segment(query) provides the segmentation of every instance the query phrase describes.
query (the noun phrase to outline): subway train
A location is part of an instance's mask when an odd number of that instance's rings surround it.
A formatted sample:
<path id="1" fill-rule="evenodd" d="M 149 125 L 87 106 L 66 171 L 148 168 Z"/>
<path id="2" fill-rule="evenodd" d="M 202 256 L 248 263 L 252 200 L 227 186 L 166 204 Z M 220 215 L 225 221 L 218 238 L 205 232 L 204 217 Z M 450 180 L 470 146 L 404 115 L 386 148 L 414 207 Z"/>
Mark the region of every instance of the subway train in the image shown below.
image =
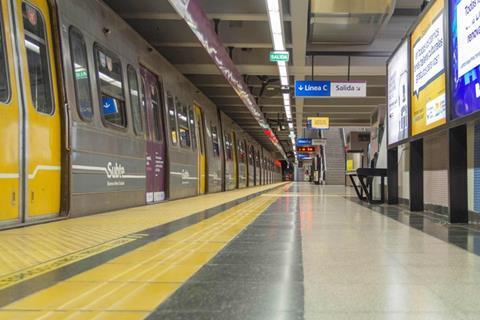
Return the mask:
<path id="1" fill-rule="evenodd" d="M 0 226 L 15 225 L 65 217 L 73 217 L 210 193 L 273 183 L 281 180 L 281 169 L 278 161 L 216 106 L 101 0 L 2 0 L 0 11 L 0 176 Z"/>

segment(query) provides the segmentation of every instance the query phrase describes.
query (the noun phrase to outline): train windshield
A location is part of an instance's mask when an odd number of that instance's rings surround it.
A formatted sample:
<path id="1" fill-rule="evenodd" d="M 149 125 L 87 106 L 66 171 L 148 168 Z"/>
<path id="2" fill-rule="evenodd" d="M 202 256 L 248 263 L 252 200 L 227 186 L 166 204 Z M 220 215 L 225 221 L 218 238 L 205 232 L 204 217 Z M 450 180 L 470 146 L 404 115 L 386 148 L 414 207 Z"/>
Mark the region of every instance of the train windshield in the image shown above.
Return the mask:
<path id="1" fill-rule="evenodd" d="M 45 31 L 45 24 L 42 14 L 34 7 L 24 2 L 23 1 L 22 6 L 24 33 L 24 40 L 27 56 L 31 98 L 34 106 L 38 112 L 46 114 L 53 114 L 54 110 L 51 84 L 47 38 Z"/>

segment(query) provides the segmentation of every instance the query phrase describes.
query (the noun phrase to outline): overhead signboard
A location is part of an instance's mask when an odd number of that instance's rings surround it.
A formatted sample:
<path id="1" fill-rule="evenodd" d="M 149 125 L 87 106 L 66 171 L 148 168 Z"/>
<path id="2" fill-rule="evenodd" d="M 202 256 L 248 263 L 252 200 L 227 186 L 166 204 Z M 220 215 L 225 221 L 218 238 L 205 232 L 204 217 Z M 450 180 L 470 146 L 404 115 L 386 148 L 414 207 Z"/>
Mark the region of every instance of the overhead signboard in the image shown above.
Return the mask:
<path id="1" fill-rule="evenodd" d="M 408 138 L 409 130 L 409 79 L 408 56 L 408 42 L 404 41 L 389 61 L 387 66 L 388 88 L 388 144 L 390 145 Z"/>
<path id="2" fill-rule="evenodd" d="M 311 160 L 312 158 L 313 157 L 309 154 L 302 154 L 300 153 L 297 155 L 298 159 L 303 160 Z"/>
<path id="3" fill-rule="evenodd" d="M 331 85 L 330 81 L 302 81 L 298 80 L 300 81 L 295 81 L 295 96 L 300 97 L 329 97 L 331 94 Z"/>
<path id="4" fill-rule="evenodd" d="M 417 135 L 439 126 L 446 122 L 445 66 L 444 55 L 444 47 L 445 43 L 444 34 L 444 0 L 436 0 L 423 17 L 411 34 L 411 48 L 410 52 L 411 58 L 411 119 L 412 135 Z"/>
<path id="5" fill-rule="evenodd" d="M 306 138 L 298 138 L 296 141 L 296 145 L 299 146 L 311 146 L 312 144 L 312 139 Z"/>
<path id="6" fill-rule="evenodd" d="M 312 146 L 322 146 L 326 145 L 326 139 L 312 139 Z"/>
<path id="7" fill-rule="evenodd" d="M 270 62 L 288 62 L 290 56 L 289 51 L 271 51 L 269 57 L 270 58 Z"/>
<path id="8" fill-rule="evenodd" d="M 309 127 L 313 129 L 319 129 L 323 130 L 325 129 L 329 129 L 329 117 L 308 117 L 307 120 Z"/>
<path id="9" fill-rule="evenodd" d="M 450 40 L 451 46 L 450 51 L 451 71 L 450 76 L 452 104 L 451 111 L 451 115 L 454 119 L 459 118 L 480 110 L 480 17 L 480 2 L 472 0 L 449 0 L 450 10 Z"/>
<path id="10" fill-rule="evenodd" d="M 297 152 L 302 153 L 311 153 L 315 152 L 315 147 L 311 146 L 301 146 L 297 147 Z"/>
<path id="11" fill-rule="evenodd" d="M 363 81 L 359 82 L 343 82 L 321 81 L 303 80 L 295 81 L 295 96 L 298 97 L 312 98 L 325 97 L 366 97 L 367 93 L 367 83 Z"/>

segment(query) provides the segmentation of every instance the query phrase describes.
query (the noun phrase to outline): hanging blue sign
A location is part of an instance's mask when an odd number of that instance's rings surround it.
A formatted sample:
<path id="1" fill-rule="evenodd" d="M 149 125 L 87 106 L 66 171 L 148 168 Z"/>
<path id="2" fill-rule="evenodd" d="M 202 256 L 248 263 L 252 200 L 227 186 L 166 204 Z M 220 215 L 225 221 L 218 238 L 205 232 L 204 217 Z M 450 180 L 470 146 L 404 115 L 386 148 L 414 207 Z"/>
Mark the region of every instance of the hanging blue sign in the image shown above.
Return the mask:
<path id="1" fill-rule="evenodd" d="M 312 144 L 312 139 L 306 138 L 300 138 L 296 139 L 296 145 L 299 146 L 311 146 Z"/>
<path id="2" fill-rule="evenodd" d="M 300 97 L 326 97 L 331 96 L 331 81 L 314 81 L 308 80 L 306 81 L 295 81 L 295 96 Z"/>
<path id="3" fill-rule="evenodd" d="M 103 96 L 102 99 L 103 114 L 106 115 L 117 113 L 118 113 L 118 109 L 116 100 L 114 98 L 110 97 Z"/>
<path id="4" fill-rule="evenodd" d="M 299 153 L 297 156 L 298 159 L 303 160 L 307 160 L 312 159 L 312 156 L 309 154 L 305 154 Z"/>

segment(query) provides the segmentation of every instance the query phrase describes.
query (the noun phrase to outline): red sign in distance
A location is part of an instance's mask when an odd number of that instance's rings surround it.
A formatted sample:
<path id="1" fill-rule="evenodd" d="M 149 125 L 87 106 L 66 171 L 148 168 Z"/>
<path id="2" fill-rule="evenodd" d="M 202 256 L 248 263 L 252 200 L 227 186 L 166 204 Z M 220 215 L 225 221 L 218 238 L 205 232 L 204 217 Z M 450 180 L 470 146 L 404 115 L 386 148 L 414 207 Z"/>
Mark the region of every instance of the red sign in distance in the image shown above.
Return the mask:
<path id="1" fill-rule="evenodd" d="M 297 147 L 297 152 L 304 153 L 311 153 L 315 152 L 315 147 L 311 146 L 301 146 Z"/>

